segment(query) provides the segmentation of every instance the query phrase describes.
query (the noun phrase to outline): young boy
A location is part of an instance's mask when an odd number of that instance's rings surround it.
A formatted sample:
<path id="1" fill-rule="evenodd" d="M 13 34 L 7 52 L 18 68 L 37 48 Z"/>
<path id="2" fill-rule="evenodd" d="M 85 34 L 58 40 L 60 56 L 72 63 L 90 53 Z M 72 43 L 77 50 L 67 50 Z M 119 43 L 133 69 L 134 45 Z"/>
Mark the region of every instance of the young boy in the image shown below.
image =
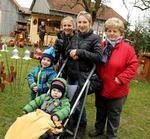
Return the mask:
<path id="1" fill-rule="evenodd" d="M 33 68 L 31 72 L 28 75 L 28 83 L 31 90 L 31 100 L 35 99 L 37 95 L 38 96 L 42 94 L 47 93 L 48 90 L 50 86 L 50 84 L 53 78 L 54 79 L 57 75 L 57 74 L 54 69 L 53 67 L 53 63 L 55 56 L 55 52 L 53 47 L 50 47 L 46 49 L 43 52 L 42 57 L 40 61 L 40 63 L 37 67 Z"/>
<path id="2" fill-rule="evenodd" d="M 52 138 L 57 134 L 61 132 L 62 132 L 62 126 L 61 124 L 64 119 L 69 115 L 70 111 L 70 103 L 68 98 L 67 97 L 67 81 L 62 78 L 54 78 L 51 83 L 50 92 L 37 97 L 35 99 L 31 101 L 23 108 L 23 113 L 26 114 L 22 116 L 17 118 L 17 119 L 14 123 L 9 129 L 5 137 L 5 139 L 22 139 L 33 138 L 48 139 Z"/>

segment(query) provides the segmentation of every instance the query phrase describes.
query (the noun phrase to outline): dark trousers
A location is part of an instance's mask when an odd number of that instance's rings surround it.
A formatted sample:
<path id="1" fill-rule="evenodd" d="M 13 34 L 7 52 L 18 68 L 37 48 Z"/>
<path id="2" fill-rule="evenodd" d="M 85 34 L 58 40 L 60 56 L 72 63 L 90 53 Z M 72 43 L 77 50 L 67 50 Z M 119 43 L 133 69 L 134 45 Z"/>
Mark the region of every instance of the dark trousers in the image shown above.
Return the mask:
<path id="1" fill-rule="evenodd" d="M 120 117 L 123 105 L 126 99 L 126 96 L 121 98 L 115 99 L 108 99 L 101 96 L 96 95 L 96 119 L 95 126 L 96 130 L 102 133 L 104 133 L 105 125 L 107 126 L 106 129 L 106 135 L 108 139 L 115 139 L 117 136 L 117 132 L 119 125 L 120 121 Z"/>
<path id="2" fill-rule="evenodd" d="M 77 124 L 77 121 L 80 114 L 84 99 L 84 95 L 80 98 L 79 103 L 76 108 L 74 114 L 73 118 L 74 117 L 76 117 L 74 120 L 75 124 Z M 80 125 L 82 127 L 86 127 L 87 124 L 86 111 L 84 106 L 83 111 L 83 112 L 81 116 Z M 68 81 L 70 85 L 78 85 L 79 84 L 77 80 L 72 80 L 69 78 L 68 77 Z M 81 88 L 83 87 L 78 87 Z M 80 93 L 80 88 L 79 91 Z M 77 95 L 76 97 L 78 97 Z"/>
<path id="3" fill-rule="evenodd" d="M 39 38 L 39 47 L 42 47 L 44 44 L 44 36 L 46 35 L 40 35 Z"/>

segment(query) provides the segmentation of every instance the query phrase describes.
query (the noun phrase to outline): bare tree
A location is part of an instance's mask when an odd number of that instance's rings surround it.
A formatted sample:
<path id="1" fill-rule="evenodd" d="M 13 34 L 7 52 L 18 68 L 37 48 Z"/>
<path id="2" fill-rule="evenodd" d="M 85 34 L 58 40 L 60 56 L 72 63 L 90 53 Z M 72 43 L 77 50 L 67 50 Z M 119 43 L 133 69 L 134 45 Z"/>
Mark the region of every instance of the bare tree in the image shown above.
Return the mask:
<path id="1" fill-rule="evenodd" d="M 71 1 L 72 4 L 71 5 L 67 5 L 71 8 L 73 8 L 77 5 L 81 5 L 85 10 L 86 11 L 90 13 L 92 15 L 93 21 L 93 23 L 96 19 L 97 12 L 100 8 L 103 9 L 104 5 L 101 3 L 105 3 L 106 0 L 66 0 L 66 3 L 67 3 L 67 1 Z M 70 2 L 68 2 L 69 3 L 70 4 Z"/>
<path id="2" fill-rule="evenodd" d="M 139 9 L 143 11 L 149 9 L 150 9 L 150 0 L 134 0 L 132 1 L 133 7 L 134 7 Z M 122 0 L 124 5 L 125 5 L 126 9 L 128 9 L 127 4 L 126 6 L 127 1 L 126 0 Z"/>
<path id="3" fill-rule="evenodd" d="M 150 0 L 135 0 L 134 7 L 138 8 L 143 11 L 149 9 L 150 9 Z"/>
<path id="4" fill-rule="evenodd" d="M 150 18 L 149 20 L 150 14 L 149 15 L 150 7 L 150 0 L 122 0 L 123 4 L 125 7 L 127 11 L 127 20 L 128 22 L 130 18 L 132 13 L 133 9 L 137 8 L 137 9 L 141 10 L 141 17 L 142 18 L 138 19 L 138 23 L 139 21 L 144 23 L 142 24 L 148 26 L 150 23 Z"/>
<path id="5" fill-rule="evenodd" d="M 129 22 L 130 17 L 131 15 L 132 9 L 128 7 L 126 0 L 122 0 L 122 2 L 127 11 L 127 21 Z"/>

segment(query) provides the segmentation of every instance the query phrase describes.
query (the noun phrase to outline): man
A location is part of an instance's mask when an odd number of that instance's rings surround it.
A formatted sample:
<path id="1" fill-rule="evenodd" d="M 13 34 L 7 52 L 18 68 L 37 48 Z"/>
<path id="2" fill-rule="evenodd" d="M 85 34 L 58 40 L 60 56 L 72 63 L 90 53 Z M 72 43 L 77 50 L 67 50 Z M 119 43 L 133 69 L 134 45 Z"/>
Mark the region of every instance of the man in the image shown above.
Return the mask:
<path id="1" fill-rule="evenodd" d="M 46 32 L 45 23 L 44 21 L 41 21 L 41 25 L 39 27 L 39 46 L 43 46 L 44 42 L 44 37 Z"/>

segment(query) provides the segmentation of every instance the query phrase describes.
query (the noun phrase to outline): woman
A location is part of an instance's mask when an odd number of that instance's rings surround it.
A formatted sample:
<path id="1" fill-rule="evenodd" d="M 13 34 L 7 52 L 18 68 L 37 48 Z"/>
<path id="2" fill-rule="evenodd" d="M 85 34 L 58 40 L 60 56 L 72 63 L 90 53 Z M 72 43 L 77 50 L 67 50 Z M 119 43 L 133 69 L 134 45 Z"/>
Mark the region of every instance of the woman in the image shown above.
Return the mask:
<path id="1" fill-rule="evenodd" d="M 69 84 L 78 84 L 79 88 L 83 86 L 83 82 L 85 76 L 87 77 L 93 66 L 93 63 L 97 63 L 101 61 L 101 57 L 102 53 L 100 45 L 100 41 L 97 35 L 94 34 L 92 28 L 92 18 L 90 14 L 85 11 L 81 11 L 77 16 L 77 32 L 73 38 L 72 39 L 71 44 L 67 47 L 66 52 L 66 53 L 69 58 L 68 62 L 67 63 L 67 73 Z M 87 124 L 86 115 L 86 114 L 85 110 L 84 110 L 81 118 L 79 130 L 81 133 L 79 136 L 83 135 Z M 78 108 L 77 109 L 76 114 L 79 115 L 81 108 L 82 105 L 79 104 Z M 80 103 L 82 104 L 83 102 L 83 98 L 81 98 Z"/>
<path id="2" fill-rule="evenodd" d="M 133 47 L 129 44 L 125 42 L 123 38 L 124 30 L 124 25 L 122 21 L 120 19 L 116 18 L 109 18 L 105 23 L 106 40 L 102 45 L 103 49 L 102 64 L 97 65 L 97 72 L 103 81 L 103 87 L 102 92 L 99 93 L 96 98 L 96 108 L 97 112 L 96 117 L 95 129 L 89 133 L 89 136 L 94 137 L 99 135 L 104 134 L 105 124 L 107 125 L 106 132 L 107 139 L 115 139 L 117 136 L 117 131 L 119 126 L 120 118 L 121 113 L 123 105 L 127 97 L 129 88 L 129 84 L 131 80 L 135 74 L 138 64 L 137 58 Z"/>
<path id="3" fill-rule="evenodd" d="M 59 64 L 59 67 L 61 67 L 63 63 L 66 58 L 65 54 L 67 46 L 69 45 L 75 33 L 75 26 L 74 19 L 70 16 L 68 16 L 64 18 L 61 21 L 61 31 L 57 34 L 57 38 L 54 46 L 56 55 L 55 58 L 54 64 L 55 64 L 56 69 L 59 69 L 57 68 Z M 65 66 L 65 70 L 63 72 L 62 77 L 65 78 L 66 78 L 66 71 L 65 73 L 66 68 Z"/>

